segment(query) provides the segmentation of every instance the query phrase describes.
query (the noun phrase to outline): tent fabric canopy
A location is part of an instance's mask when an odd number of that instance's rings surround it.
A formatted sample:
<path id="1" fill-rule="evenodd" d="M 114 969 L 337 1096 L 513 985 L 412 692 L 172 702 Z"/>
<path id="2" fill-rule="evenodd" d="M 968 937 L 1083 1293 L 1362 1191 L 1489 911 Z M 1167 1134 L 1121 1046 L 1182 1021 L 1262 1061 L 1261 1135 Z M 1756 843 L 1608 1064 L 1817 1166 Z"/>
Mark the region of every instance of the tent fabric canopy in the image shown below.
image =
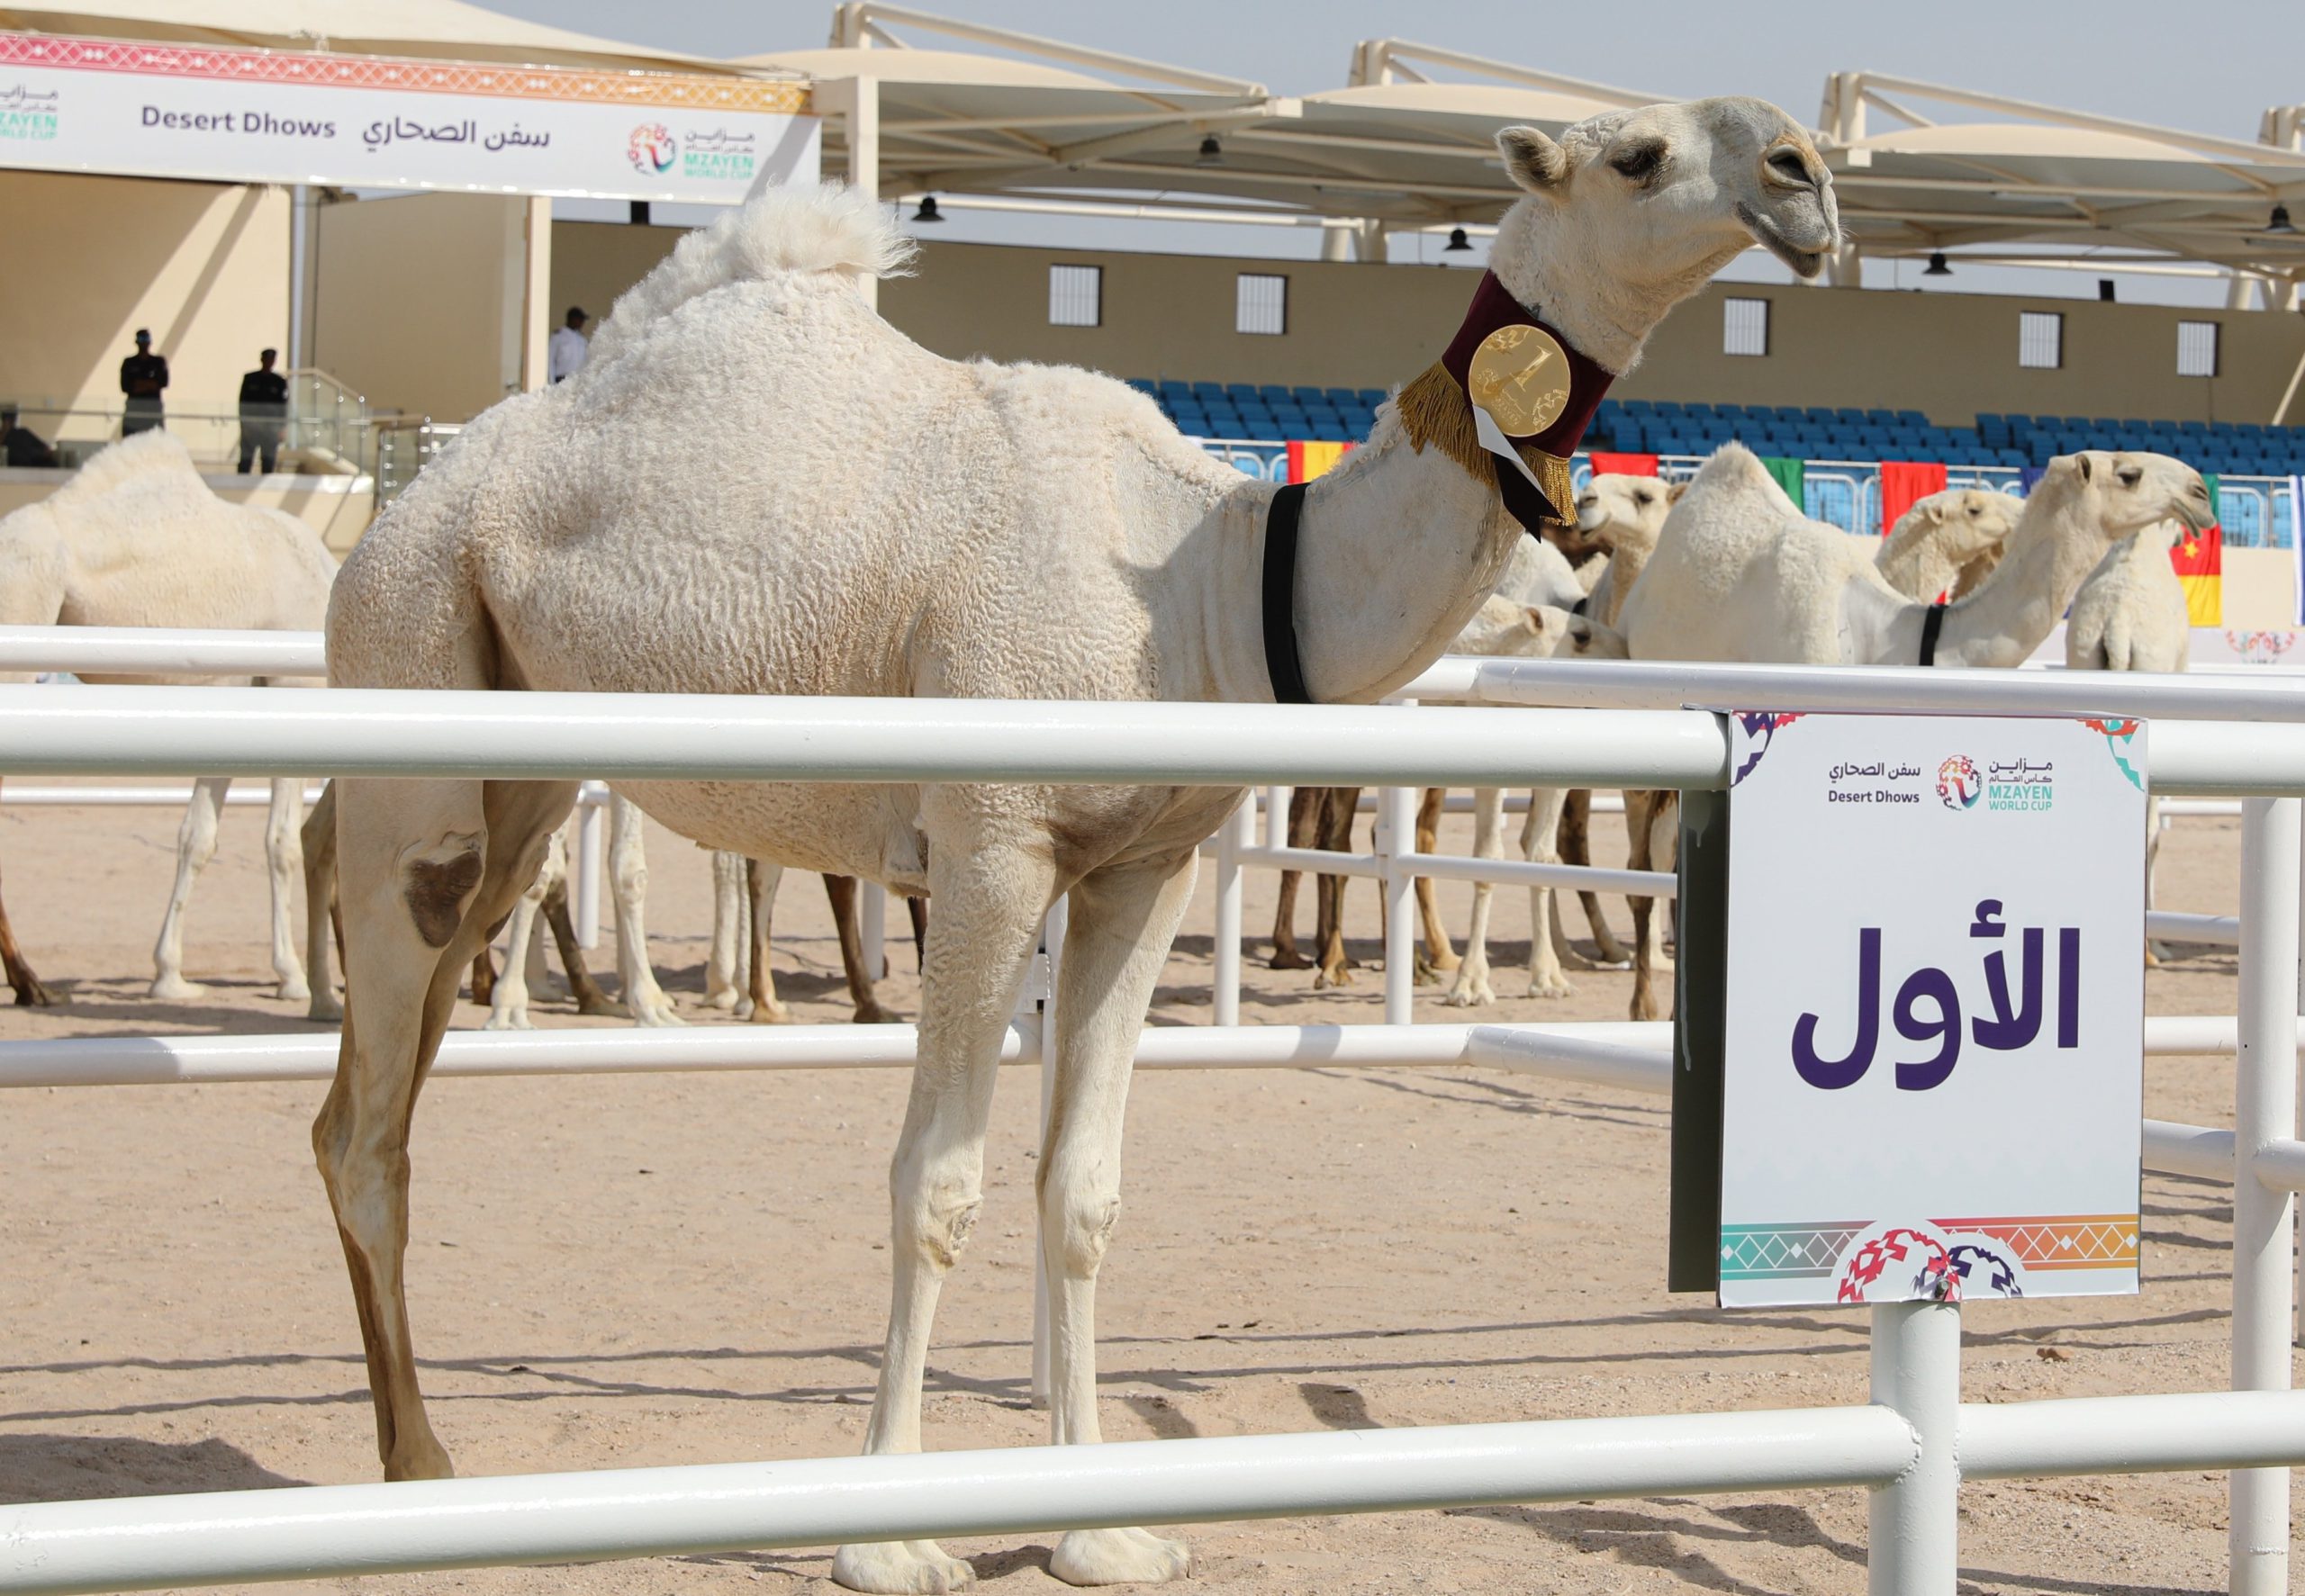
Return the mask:
<path id="1" fill-rule="evenodd" d="M 736 64 L 615 41 L 513 18 L 460 0 L 69 0 L 62 5 L 14 4 L 0 0 L 0 29 L 144 41 L 439 58 L 536 65 L 571 65 L 728 74 L 744 70 Z"/>

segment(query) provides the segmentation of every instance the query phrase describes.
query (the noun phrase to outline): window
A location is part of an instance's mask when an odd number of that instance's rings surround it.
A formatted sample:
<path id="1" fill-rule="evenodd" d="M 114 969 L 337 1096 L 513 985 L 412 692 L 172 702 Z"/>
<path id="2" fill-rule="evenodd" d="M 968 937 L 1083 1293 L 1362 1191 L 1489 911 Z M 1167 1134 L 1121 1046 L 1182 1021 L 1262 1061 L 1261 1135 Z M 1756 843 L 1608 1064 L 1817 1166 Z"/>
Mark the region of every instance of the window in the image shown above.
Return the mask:
<path id="1" fill-rule="evenodd" d="M 2212 378 L 2219 374 L 2219 323 L 2209 321 L 2179 321 L 2177 331 L 2177 375 Z"/>
<path id="2" fill-rule="evenodd" d="M 1091 266 L 1051 265 L 1049 284 L 1049 323 L 1053 326 L 1097 327 L 1101 324 L 1101 267 Z"/>
<path id="3" fill-rule="evenodd" d="M 1730 356 L 1767 356 L 1770 302 L 1764 299 L 1731 298 L 1724 300 L 1723 353 Z"/>
<path id="4" fill-rule="evenodd" d="M 2062 329 L 2063 317 L 2060 312 L 2020 312 L 2019 364 L 2020 367 L 2056 369 L 2062 366 Z"/>
<path id="5" fill-rule="evenodd" d="M 1240 274 L 1237 280 L 1236 331 L 1243 334 L 1280 335 L 1286 332 L 1288 277 L 1279 275 Z"/>

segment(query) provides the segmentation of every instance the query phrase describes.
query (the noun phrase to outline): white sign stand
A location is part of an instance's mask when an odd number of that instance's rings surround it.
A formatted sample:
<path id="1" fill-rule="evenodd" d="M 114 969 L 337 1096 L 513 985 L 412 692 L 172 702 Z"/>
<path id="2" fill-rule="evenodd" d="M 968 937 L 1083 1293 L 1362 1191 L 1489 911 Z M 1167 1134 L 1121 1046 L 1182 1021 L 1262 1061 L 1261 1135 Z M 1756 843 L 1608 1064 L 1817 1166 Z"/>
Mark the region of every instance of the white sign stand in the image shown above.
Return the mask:
<path id="1" fill-rule="evenodd" d="M 1733 716 L 1722 1113 L 1719 1299 L 1726 1306 L 1811 1305 L 2133 1293 L 2137 1290 L 2143 1023 L 2144 727 L 2135 721 L 1751 714 Z"/>

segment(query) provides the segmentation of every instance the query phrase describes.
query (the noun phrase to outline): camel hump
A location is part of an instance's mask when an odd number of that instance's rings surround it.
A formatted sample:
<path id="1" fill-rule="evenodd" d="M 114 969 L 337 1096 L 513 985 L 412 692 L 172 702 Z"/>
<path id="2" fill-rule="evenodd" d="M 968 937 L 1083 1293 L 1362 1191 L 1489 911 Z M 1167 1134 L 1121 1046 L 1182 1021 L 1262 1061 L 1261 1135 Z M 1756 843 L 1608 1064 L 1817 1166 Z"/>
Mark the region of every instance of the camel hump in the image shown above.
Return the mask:
<path id="1" fill-rule="evenodd" d="M 728 284 L 788 274 L 836 274 L 852 279 L 904 275 L 917 247 L 898 229 L 890 211 L 844 185 L 828 184 L 774 189 L 721 216 L 708 228 L 689 233 L 663 262 L 618 300 L 592 341 L 590 359 L 597 361 L 616 352 L 627 340 L 688 302 Z"/>
<path id="2" fill-rule="evenodd" d="M 68 504 L 94 499 L 133 479 L 163 474 L 176 474 L 196 479 L 200 476 L 187 446 L 175 434 L 155 428 L 108 446 L 88 460 L 62 487 L 50 496 L 52 501 Z"/>

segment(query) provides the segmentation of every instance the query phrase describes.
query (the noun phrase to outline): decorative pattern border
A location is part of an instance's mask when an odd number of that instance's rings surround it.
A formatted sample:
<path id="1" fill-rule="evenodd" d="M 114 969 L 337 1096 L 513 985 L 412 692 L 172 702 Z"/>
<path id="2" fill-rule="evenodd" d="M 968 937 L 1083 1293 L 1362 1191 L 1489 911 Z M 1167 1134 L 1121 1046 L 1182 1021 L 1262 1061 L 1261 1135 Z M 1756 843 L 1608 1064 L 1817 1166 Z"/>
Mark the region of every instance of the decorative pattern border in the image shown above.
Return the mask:
<path id="1" fill-rule="evenodd" d="M 2138 1261 L 2138 1215 L 2132 1214 L 1948 1218 L 1929 1222 L 1948 1232 L 1985 1235 L 1997 1239 L 2029 1270 L 2134 1268 Z M 1821 1278 L 1830 1276 L 1842 1252 L 1873 1222 L 1853 1221 L 1754 1226 L 1723 1226 L 1721 1232 L 1722 1279 Z"/>
<path id="2" fill-rule="evenodd" d="M 0 65 L 221 81 L 284 84 L 303 87 L 384 89 L 514 100 L 551 100 L 716 112 L 807 114 L 813 102 L 809 86 L 796 82 L 667 73 L 520 66 L 330 53 L 240 50 L 0 32 Z"/>

